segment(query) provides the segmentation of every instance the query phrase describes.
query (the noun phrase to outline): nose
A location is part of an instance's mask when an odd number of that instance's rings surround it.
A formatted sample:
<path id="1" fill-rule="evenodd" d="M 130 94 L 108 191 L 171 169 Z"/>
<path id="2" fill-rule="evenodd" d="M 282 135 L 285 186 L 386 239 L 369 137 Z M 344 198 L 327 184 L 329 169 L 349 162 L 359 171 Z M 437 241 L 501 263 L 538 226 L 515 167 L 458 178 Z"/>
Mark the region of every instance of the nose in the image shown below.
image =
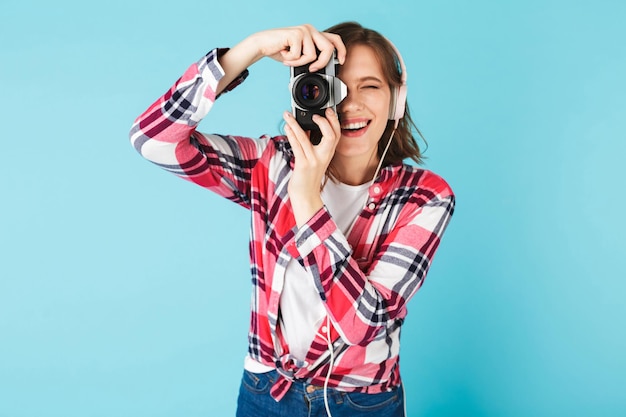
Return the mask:
<path id="1" fill-rule="evenodd" d="M 359 99 L 358 94 L 351 92 L 349 88 L 346 96 L 337 107 L 338 113 L 347 113 L 359 110 L 362 105 Z"/>

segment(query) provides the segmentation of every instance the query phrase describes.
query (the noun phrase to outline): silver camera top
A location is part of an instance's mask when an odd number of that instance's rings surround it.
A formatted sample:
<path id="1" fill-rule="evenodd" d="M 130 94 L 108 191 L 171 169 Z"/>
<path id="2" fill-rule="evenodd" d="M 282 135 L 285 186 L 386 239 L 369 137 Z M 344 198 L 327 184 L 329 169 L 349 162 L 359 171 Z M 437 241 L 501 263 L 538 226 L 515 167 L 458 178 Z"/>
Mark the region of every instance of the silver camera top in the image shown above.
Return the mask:
<path id="1" fill-rule="evenodd" d="M 312 116 L 315 114 L 323 115 L 326 108 L 332 107 L 335 112 L 336 107 L 347 95 L 347 87 L 337 76 L 339 66 L 339 62 L 334 52 L 332 57 L 324 68 L 315 72 L 310 72 L 308 68 L 310 64 L 291 68 L 291 76 L 289 87 L 291 94 L 291 99 L 292 111 L 296 120 L 304 130 L 319 130 L 318 126 L 312 121 Z"/>

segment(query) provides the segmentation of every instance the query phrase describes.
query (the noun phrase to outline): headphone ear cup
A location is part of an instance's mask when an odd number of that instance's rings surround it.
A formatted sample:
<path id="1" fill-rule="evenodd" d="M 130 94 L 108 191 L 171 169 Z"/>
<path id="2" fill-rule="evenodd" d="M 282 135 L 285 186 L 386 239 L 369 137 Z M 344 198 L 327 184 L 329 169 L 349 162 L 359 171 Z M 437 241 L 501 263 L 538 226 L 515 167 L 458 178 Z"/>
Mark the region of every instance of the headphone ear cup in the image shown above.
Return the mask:
<path id="1" fill-rule="evenodd" d="M 407 94 L 407 86 L 408 85 L 404 84 L 397 88 L 396 96 L 394 102 L 394 113 L 392 119 L 398 122 L 404 115 L 406 106 Z"/>
<path id="2" fill-rule="evenodd" d="M 408 85 L 404 84 L 399 87 L 393 89 L 392 92 L 391 102 L 390 106 L 389 119 L 395 121 L 395 127 L 397 128 L 401 119 L 403 118 L 405 112 L 407 96 L 407 86 Z"/>

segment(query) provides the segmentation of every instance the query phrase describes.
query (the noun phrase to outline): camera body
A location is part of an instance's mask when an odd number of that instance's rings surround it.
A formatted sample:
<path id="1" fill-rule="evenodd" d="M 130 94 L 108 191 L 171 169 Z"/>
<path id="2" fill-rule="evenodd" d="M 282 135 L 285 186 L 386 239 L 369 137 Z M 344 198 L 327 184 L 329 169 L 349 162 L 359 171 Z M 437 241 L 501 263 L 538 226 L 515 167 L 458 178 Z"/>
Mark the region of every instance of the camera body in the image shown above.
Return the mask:
<path id="1" fill-rule="evenodd" d="M 334 52 L 326 67 L 315 72 L 310 72 L 308 68 L 310 64 L 291 68 L 291 77 L 289 85 L 291 96 L 292 111 L 296 120 L 304 130 L 313 131 L 319 131 L 319 127 L 311 120 L 314 114 L 324 115 L 325 109 L 331 107 L 336 113 L 336 106 L 347 96 L 347 86 L 336 76 L 339 68 L 339 62 Z"/>

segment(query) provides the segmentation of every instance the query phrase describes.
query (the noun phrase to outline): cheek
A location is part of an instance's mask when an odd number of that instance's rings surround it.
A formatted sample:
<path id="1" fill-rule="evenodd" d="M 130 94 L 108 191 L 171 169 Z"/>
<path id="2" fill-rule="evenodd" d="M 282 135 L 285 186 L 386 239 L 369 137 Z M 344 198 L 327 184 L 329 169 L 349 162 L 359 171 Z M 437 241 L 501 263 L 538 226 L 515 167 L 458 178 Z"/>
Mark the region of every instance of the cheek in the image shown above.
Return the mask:
<path id="1" fill-rule="evenodd" d="M 377 133 L 383 134 L 382 133 L 386 127 L 388 121 L 389 113 L 389 105 L 381 105 L 381 103 L 388 103 L 389 98 L 379 98 L 375 111 L 376 117 L 376 129 L 381 131 Z"/>
<path id="2" fill-rule="evenodd" d="M 389 93 L 385 94 L 381 94 L 374 96 L 370 97 L 369 104 L 370 109 L 375 113 L 378 119 L 387 119 L 389 114 L 390 100 L 390 94 Z"/>
<path id="3" fill-rule="evenodd" d="M 370 135 L 375 138 L 380 139 L 382 136 L 385 130 L 387 123 L 387 117 L 385 117 L 377 119 L 375 124 L 371 126 L 370 131 Z"/>

